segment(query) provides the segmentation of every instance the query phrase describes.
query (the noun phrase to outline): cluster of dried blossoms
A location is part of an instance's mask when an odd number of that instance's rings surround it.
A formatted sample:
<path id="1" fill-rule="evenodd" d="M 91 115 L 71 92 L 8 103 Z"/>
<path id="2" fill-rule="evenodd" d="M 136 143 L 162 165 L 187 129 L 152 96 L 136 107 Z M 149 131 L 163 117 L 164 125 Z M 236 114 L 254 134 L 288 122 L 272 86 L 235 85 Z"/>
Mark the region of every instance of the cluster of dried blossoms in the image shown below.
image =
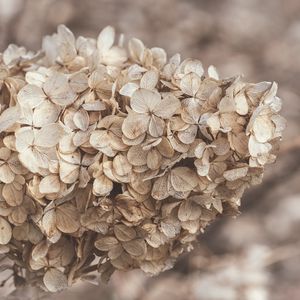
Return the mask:
<path id="1" fill-rule="evenodd" d="M 181 60 L 178 54 L 168 60 L 165 51 L 160 48 L 147 49 L 139 39 L 130 39 L 127 50 L 123 45 L 123 36 L 114 46 L 115 34 L 113 27 L 106 27 L 96 39 L 75 37 L 65 26 L 59 26 L 56 34 L 44 38 L 41 52 L 33 53 L 11 44 L 0 57 L 0 136 L 0 252 L 12 260 L 15 277 L 53 292 L 62 289 L 97 269 L 105 281 L 115 269 L 124 270 L 139 268 L 148 273 L 156 274 L 171 267 L 178 255 L 191 248 L 191 244 L 210 222 L 224 212 L 237 214 L 241 196 L 247 186 L 260 182 L 265 164 L 273 162 L 285 122 L 279 115 L 282 101 L 276 96 L 277 84 L 267 82 L 251 84 L 242 82 L 240 77 L 221 80 L 213 66 L 209 67 L 207 77 L 200 62 L 192 59 Z"/>

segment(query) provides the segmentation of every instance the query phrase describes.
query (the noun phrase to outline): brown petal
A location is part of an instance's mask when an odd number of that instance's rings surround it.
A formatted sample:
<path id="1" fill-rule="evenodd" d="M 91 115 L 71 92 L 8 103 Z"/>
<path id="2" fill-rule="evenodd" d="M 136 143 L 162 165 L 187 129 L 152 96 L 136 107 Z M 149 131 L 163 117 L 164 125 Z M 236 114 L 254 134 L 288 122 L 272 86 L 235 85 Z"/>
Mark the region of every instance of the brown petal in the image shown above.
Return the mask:
<path id="1" fill-rule="evenodd" d="M 95 241 L 95 246 L 98 250 L 103 251 L 108 251 L 115 247 L 119 243 L 117 239 L 115 237 L 111 237 L 108 236 L 101 238 Z"/>
<path id="2" fill-rule="evenodd" d="M 3 197 L 10 206 L 17 206 L 21 204 L 23 200 L 23 192 L 22 188 L 21 190 L 16 189 L 16 188 L 13 182 L 9 184 L 5 184 L 2 190 L 2 195 Z"/>
<path id="3" fill-rule="evenodd" d="M 142 149 L 142 146 L 138 145 L 137 146 L 133 146 L 129 148 L 127 155 L 127 156 L 129 163 L 133 165 L 134 166 L 141 166 L 146 165 L 147 161 L 147 152 Z"/>
<path id="4" fill-rule="evenodd" d="M 11 239 L 12 235 L 12 229 L 9 223 L 2 217 L 0 217 L 0 243 L 1 245 L 5 245 L 8 244 Z"/>
<path id="5" fill-rule="evenodd" d="M 186 167 L 177 167 L 171 171 L 171 181 L 172 185 L 176 191 L 181 192 L 185 192 L 193 190 L 197 185 L 198 183 L 198 178 L 195 172 L 192 170 Z"/>
<path id="6" fill-rule="evenodd" d="M 146 254 L 147 248 L 145 241 L 142 239 L 137 239 L 135 240 L 130 241 L 126 242 L 123 242 L 122 245 L 124 248 L 126 252 L 133 256 L 142 256 Z"/>
<path id="7" fill-rule="evenodd" d="M 168 177 L 165 175 L 161 177 L 155 180 L 155 181 L 152 188 L 152 192 L 151 194 L 153 198 L 157 200 L 161 200 L 165 199 L 169 196 L 168 189 Z"/>
<path id="8" fill-rule="evenodd" d="M 136 232 L 134 229 L 134 228 L 126 226 L 127 225 L 120 224 L 118 224 L 114 226 L 114 233 L 117 239 L 120 241 L 124 242 L 132 240 L 136 237 Z"/>
<path id="9" fill-rule="evenodd" d="M 61 205 L 56 208 L 56 225 L 59 230 L 65 233 L 73 233 L 77 231 L 79 229 L 80 225 L 79 218 L 79 214 L 75 206 L 71 204 L 63 204 L 65 205 Z"/>

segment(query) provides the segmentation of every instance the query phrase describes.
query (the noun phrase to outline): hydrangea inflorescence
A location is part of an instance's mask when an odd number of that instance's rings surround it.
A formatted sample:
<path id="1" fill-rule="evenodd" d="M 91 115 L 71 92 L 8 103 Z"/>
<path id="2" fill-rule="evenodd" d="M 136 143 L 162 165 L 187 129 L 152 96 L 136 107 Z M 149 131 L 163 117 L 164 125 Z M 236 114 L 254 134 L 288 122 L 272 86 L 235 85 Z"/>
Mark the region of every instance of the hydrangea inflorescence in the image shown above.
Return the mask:
<path id="1" fill-rule="evenodd" d="M 27 282 L 53 292 L 61 290 L 92 271 L 100 271 L 103 280 L 107 280 L 115 269 L 124 270 L 139 268 L 150 274 L 157 274 L 171 267 L 180 254 L 191 249 L 191 244 L 210 222 L 223 213 L 237 214 L 241 196 L 246 188 L 261 181 L 265 164 L 274 162 L 285 121 L 279 114 L 282 101 L 276 96 L 277 83 L 264 82 L 256 84 L 244 83 L 239 76 L 221 80 L 214 67 L 210 66 L 206 76 L 201 62 L 194 59 L 181 60 L 179 53 L 168 59 L 165 51 L 160 48 L 147 49 L 139 39 L 131 39 L 125 49 L 122 35 L 115 46 L 115 30 L 107 26 L 96 39 L 80 37 L 76 39 L 70 30 L 61 24 L 56 34 L 44 38 L 41 52 L 34 53 L 11 44 L 0 57 L 0 225 L 0 252 L 11 259 L 15 276 L 23 276 Z"/>

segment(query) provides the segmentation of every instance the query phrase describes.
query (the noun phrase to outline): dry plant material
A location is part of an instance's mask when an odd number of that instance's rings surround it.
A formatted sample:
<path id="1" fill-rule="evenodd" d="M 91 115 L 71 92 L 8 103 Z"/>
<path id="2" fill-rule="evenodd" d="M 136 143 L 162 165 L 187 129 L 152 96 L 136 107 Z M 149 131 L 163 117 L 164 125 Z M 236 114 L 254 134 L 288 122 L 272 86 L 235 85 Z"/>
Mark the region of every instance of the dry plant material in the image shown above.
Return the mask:
<path id="1" fill-rule="evenodd" d="M 244 83 L 239 76 L 220 80 L 215 68 L 210 66 L 206 75 L 200 61 L 192 59 L 181 60 L 178 53 L 169 59 L 162 48 L 146 48 L 140 40 L 133 38 L 125 49 L 122 35 L 115 45 L 115 30 L 107 26 L 96 39 L 80 37 L 76 39 L 70 30 L 61 24 L 55 34 L 44 38 L 41 52 L 29 52 L 22 47 L 10 45 L 0 57 L 0 240 L 1 255 L 11 258 L 14 275 L 28 283 L 39 286 L 51 292 L 60 291 L 81 278 L 91 278 L 89 272 L 100 271 L 103 280 L 108 280 L 115 269 L 124 270 L 139 268 L 150 274 L 157 274 L 171 267 L 180 254 L 191 249 L 191 245 L 206 226 L 223 213 L 237 214 L 242 194 L 246 188 L 261 181 L 265 165 L 274 162 L 285 121 L 279 114 L 282 101 L 276 96 L 277 83 L 264 82 L 256 84 Z"/>

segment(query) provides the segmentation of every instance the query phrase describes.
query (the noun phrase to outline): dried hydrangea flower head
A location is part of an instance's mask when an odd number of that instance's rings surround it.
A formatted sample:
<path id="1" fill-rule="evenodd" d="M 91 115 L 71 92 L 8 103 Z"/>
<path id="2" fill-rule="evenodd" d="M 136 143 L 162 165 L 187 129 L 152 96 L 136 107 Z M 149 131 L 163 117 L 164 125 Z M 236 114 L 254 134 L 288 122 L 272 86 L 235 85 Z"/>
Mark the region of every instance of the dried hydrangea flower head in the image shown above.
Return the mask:
<path id="1" fill-rule="evenodd" d="M 220 80 L 214 67 L 210 66 L 206 75 L 199 60 L 187 59 L 182 61 L 178 53 L 169 59 L 162 48 L 146 48 L 140 40 L 133 38 L 125 48 L 122 35 L 116 44 L 113 27 L 106 27 L 96 39 L 80 37 L 76 39 L 70 30 L 61 24 L 55 34 L 44 38 L 41 52 L 33 53 L 13 45 L 9 46 L 0 57 L 0 240 L 1 255 L 11 258 L 14 276 L 51 292 L 60 291 L 94 270 L 100 272 L 103 280 L 108 280 L 115 269 L 124 270 L 139 268 L 150 274 L 157 274 L 171 267 L 178 256 L 191 248 L 191 244 L 209 223 L 223 213 L 237 214 L 242 194 L 246 188 L 261 181 L 265 165 L 274 162 L 285 121 L 279 114 L 282 101 L 276 96 L 277 84 L 268 82 L 253 84 L 243 82 L 239 76 Z"/>

